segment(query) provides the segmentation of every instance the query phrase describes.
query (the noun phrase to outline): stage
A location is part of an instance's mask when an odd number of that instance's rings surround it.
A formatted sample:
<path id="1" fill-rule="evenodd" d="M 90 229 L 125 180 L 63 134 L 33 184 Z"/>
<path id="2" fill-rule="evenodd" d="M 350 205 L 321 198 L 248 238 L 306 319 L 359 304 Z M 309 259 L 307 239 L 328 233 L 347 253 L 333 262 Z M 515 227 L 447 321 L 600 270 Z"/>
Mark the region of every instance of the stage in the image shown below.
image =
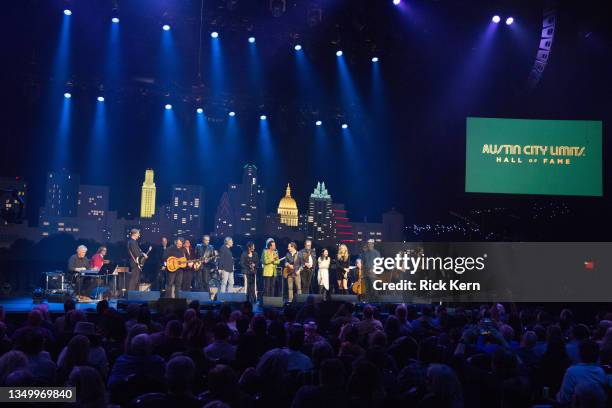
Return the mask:
<path id="1" fill-rule="evenodd" d="M 33 309 L 36 306 L 43 304 L 47 306 L 50 313 L 64 313 L 63 303 L 52 302 L 50 303 L 44 300 L 40 303 L 34 303 L 32 297 L 16 297 L 14 298 L 4 298 L 0 299 L 0 305 L 3 306 L 6 313 L 26 313 Z M 75 307 L 79 310 L 88 311 L 96 311 L 96 306 L 99 300 L 93 300 L 89 302 L 77 302 Z M 110 307 L 117 308 L 118 299 L 109 299 L 109 303 Z"/>

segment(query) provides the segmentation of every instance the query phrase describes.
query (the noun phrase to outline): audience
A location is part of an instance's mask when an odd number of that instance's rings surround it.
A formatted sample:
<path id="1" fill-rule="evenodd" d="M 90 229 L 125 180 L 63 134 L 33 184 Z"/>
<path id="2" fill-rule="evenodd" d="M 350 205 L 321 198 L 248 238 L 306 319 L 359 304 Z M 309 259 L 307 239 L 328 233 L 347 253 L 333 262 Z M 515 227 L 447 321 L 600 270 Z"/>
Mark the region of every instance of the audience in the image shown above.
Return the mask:
<path id="1" fill-rule="evenodd" d="M 32 375 L 34 383 L 41 386 L 53 386 L 56 382 L 57 365 L 52 360 L 50 354 L 44 350 L 44 337 L 40 332 L 32 328 L 26 328 L 25 330 L 21 330 L 15 340 L 16 342 L 15 349 L 24 352 L 28 359 L 28 370 Z"/>
<path id="2" fill-rule="evenodd" d="M 129 350 L 118 358 L 113 366 L 109 376 L 108 383 L 109 387 L 131 375 L 139 374 L 146 377 L 158 380 L 162 380 L 164 376 L 164 361 L 160 356 L 152 354 L 152 344 L 149 334 L 143 333 L 135 336 L 131 339 Z"/>
<path id="3" fill-rule="evenodd" d="M 228 340 L 231 334 L 231 330 L 226 323 L 219 322 L 215 325 L 213 333 L 214 337 L 214 341 L 205 348 L 205 353 L 208 358 L 216 361 L 220 361 L 228 363 L 235 361 L 236 351 L 236 346 L 230 344 Z"/>
<path id="4" fill-rule="evenodd" d="M 572 365 L 566 370 L 561 387 L 557 395 L 558 402 L 564 404 L 568 404 L 572 401 L 577 385 L 586 383 L 597 385 L 603 388 L 606 384 L 606 375 L 603 369 L 597 363 L 600 351 L 597 343 L 589 339 L 583 339 L 578 345 L 578 355 L 579 363 Z"/>
<path id="5" fill-rule="evenodd" d="M 205 311 L 195 302 L 184 312 L 169 311 L 153 315 L 146 305 L 130 304 L 125 315 L 101 301 L 93 313 L 82 313 L 71 300 L 64 303 L 64 313 L 52 322 L 47 307 L 36 306 L 24 319 L 2 313 L 0 321 L 0 386 L 77 386 L 77 406 L 98 408 L 113 404 L 118 406 L 253 407 L 265 406 L 320 407 L 530 407 L 535 406 L 597 408 L 610 406 L 612 375 L 612 315 L 601 313 L 588 324 L 581 323 L 574 311 L 566 308 L 558 315 L 529 306 L 493 304 L 470 310 L 468 304 L 461 307 L 401 305 L 364 306 L 362 310 L 352 304 L 316 303 L 310 300 L 302 308 L 294 306 L 258 313 L 244 303 L 234 311 L 228 303 L 218 311 Z"/>

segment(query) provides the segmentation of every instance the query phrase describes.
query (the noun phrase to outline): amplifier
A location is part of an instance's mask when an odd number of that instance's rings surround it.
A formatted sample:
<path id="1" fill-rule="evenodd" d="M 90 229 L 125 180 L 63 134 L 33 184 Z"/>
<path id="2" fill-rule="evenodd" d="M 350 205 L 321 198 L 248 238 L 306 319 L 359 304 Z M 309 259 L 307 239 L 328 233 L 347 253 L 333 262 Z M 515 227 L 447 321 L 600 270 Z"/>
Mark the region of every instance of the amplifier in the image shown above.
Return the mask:
<path id="1" fill-rule="evenodd" d="M 64 274 L 60 271 L 52 271 L 48 272 L 43 272 L 45 279 L 45 293 L 51 293 L 65 291 Z"/>

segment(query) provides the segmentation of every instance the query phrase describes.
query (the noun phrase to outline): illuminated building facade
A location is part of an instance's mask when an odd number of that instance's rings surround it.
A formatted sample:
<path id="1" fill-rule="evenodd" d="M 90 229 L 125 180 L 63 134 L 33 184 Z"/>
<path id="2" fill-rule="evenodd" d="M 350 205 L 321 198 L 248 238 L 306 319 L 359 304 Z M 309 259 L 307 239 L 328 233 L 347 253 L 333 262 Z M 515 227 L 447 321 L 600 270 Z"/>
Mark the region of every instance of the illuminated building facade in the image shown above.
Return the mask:
<path id="1" fill-rule="evenodd" d="M 214 225 L 214 232 L 216 236 L 224 237 L 228 236 L 232 236 L 234 232 L 233 213 L 230 202 L 228 193 L 225 191 L 221 197 L 215 216 Z"/>
<path id="2" fill-rule="evenodd" d="M 234 234 L 244 236 L 254 236 L 261 232 L 265 223 L 265 190 L 258 184 L 257 173 L 257 166 L 248 164 L 243 167 L 242 184 L 230 184 L 228 190 L 228 196 L 230 205 L 233 212 L 233 226 Z"/>
<path id="3" fill-rule="evenodd" d="M 289 183 L 286 189 L 286 193 L 284 197 L 280 200 L 277 212 L 280 218 L 280 223 L 292 227 L 298 227 L 298 210 L 296 202 L 291 196 L 291 189 Z"/>
<path id="4" fill-rule="evenodd" d="M 309 201 L 307 221 L 307 238 L 311 239 L 318 242 L 322 242 L 329 241 L 334 239 L 333 228 L 333 218 L 332 199 L 325 186 L 324 182 L 318 182 L 314 191 L 310 196 Z"/>
<path id="5" fill-rule="evenodd" d="M 142 186 L 141 199 L 141 203 L 140 218 L 152 218 L 155 214 L 156 192 L 156 186 L 154 180 L 154 171 L 151 169 L 147 169 L 145 172 L 145 179 Z"/>
<path id="6" fill-rule="evenodd" d="M 203 212 L 203 190 L 201 186 L 189 185 L 174 185 L 172 189 L 172 200 L 170 206 L 170 218 L 174 228 L 174 236 L 179 236 L 187 238 L 197 238 L 201 233 L 201 224 Z"/>
<path id="7" fill-rule="evenodd" d="M 42 212 L 45 216 L 52 217 L 76 217 L 77 213 L 77 203 L 80 180 L 78 175 L 69 173 L 65 170 L 53 172 L 47 173 L 47 180 L 45 196 L 45 204 Z"/>

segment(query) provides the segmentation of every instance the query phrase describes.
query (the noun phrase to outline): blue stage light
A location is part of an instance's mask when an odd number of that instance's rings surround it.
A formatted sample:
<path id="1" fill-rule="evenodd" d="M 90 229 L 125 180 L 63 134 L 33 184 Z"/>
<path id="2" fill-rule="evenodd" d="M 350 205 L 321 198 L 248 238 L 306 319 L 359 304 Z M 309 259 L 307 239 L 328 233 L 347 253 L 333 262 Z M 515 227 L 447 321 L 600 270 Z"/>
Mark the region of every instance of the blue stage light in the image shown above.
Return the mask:
<path id="1" fill-rule="evenodd" d="M 506 20 L 506 25 L 512 25 L 514 21 L 513 17 L 508 17 Z"/>
<path id="2" fill-rule="evenodd" d="M 231 117 L 233 117 L 237 114 L 233 111 L 231 111 L 227 114 Z"/>
<path id="3" fill-rule="evenodd" d="M 115 23 L 116 24 L 120 22 L 119 18 L 118 17 L 114 17 L 111 19 L 112 23 Z"/>
<path id="4" fill-rule="evenodd" d="M 214 31 L 210 34 L 212 38 L 217 38 L 219 37 L 219 33 L 215 31 Z"/>
<path id="5" fill-rule="evenodd" d="M 298 44 L 294 46 L 294 48 L 297 52 L 298 51 L 302 50 L 302 46 L 299 44 Z"/>
<path id="6" fill-rule="evenodd" d="M 500 16 L 498 15 L 494 15 L 492 18 L 492 22 L 494 22 L 496 24 L 500 22 L 501 20 Z"/>
<path id="7" fill-rule="evenodd" d="M 316 126 L 320 126 L 322 125 L 322 121 L 321 120 L 317 120 L 315 123 Z"/>
<path id="8" fill-rule="evenodd" d="M 249 37 L 248 40 L 248 42 L 252 44 L 255 43 L 256 39 L 255 41 L 255 37 Z"/>
<path id="9" fill-rule="evenodd" d="M 339 49 L 336 53 L 337 58 L 338 57 L 341 57 L 343 54 L 344 53 L 340 50 Z"/>
<path id="10" fill-rule="evenodd" d="M 401 3 L 401 0 L 393 0 L 393 4 L 397 6 L 398 5 Z"/>
<path id="11" fill-rule="evenodd" d="M 70 99 L 72 95 L 70 94 L 72 93 L 67 92 L 63 94 L 65 95 L 63 96 L 67 99 Z"/>
<path id="12" fill-rule="evenodd" d="M 203 114 L 203 109 L 201 108 L 197 108 L 196 111 L 198 114 Z"/>
<path id="13" fill-rule="evenodd" d="M 165 107 L 166 110 L 170 110 L 172 109 L 172 105 L 170 104 L 166 104 Z"/>
<path id="14" fill-rule="evenodd" d="M 342 129 L 347 129 L 348 128 L 348 124 L 345 123 L 341 125 Z"/>
<path id="15" fill-rule="evenodd" d="M 260 118 L 260 120 L 264 121 L 267 120 L 267 116 L 265 115 L 261 115 Z"/>
<path id="16" fill-rule="evenodd" d="M 98 102 L 104 102 L 105 100 L 106 99 L 102 96 L 98 96 L 97 99 Z"/>
<path id="17" fill-rule="evenodd" d="M 170 25 L 165 24 L 165 25 L 162 26 L 162 29 L 165 31 L 169 31 L 170 29 Z"/>
<path id="18" fill-rule="evenodd" d="M 72 11 L 70 9 L 66 9 L 63 11 L 64 15 L 68 16 L 72 15 Z"/>
<path id="19" fill-rule="evenodd" d="M 375 63 L 378 62 L 379 62 L 379 58 L 377 57 L 372 57 L 371 61 Z"/>

